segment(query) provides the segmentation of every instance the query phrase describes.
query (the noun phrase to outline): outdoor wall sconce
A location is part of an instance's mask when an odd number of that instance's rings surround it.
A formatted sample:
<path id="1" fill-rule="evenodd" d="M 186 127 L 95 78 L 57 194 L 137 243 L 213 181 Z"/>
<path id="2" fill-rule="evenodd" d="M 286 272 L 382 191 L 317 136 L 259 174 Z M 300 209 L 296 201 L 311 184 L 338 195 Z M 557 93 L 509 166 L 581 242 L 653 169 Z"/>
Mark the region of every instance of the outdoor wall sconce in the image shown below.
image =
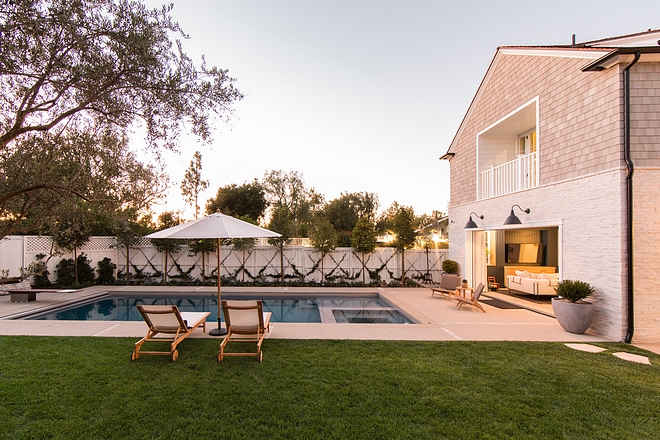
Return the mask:
<path id="1" fill-rule="evenodd" d="M 514 214 L 514 207 L 518 207 L 519 209 L 527 214 L 531 213 L 529 208 L 523 210 L 519 205 L 515 204 L 511 207 L 511 211 L 510 214 L 506 219 L 503 225 L 507 225 L 520 224 L 522 223 L 520 219 Z"/>
<path id="2" fill-rule="evenodd" d="M 466 222 L 465 229 L 474 229 L 478 228 L 478 225 L 474 222 L 472 218 L 472 214 L 483 220 L 484 218 L 484 216 L 483 215 L 479 215 L 474 212 L 471 212 L 470 215 L 469 220 L 467 223 Z"/>

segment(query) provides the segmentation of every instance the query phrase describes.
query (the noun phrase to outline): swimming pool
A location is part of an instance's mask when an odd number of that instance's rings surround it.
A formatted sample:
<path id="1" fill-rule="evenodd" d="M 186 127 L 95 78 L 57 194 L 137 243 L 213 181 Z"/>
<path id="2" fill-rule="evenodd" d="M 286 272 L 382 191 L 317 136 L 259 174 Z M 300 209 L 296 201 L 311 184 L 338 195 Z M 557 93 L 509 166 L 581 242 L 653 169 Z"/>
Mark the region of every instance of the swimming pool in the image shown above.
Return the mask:
<path id="1" fill-rule="evenodd" d="M 376 295 L 353 295 L 349 297 L 288 297 L 262 299 L 264 311 L 272 312 L 271 322 L 342 323 L 390 323 L 394 324 L 413 323 L 415 322 L 397 309 Z M 112 294 L 105 297 L 32 316 L 26 319 L 41 320 L 77 320 L 86 321 L 90 320 L 113 321 L 141 321 L 142 318 L 137 309 L 137 305 L 175 305 L 183 312 L 211 312 L 207 322 L 217 321 L 217 299 L 209 296 L 202 297 L 188 296 L 175 297 L 171 296 L 140 296 L 140 297 Z M 223 299 L 260 299 L 241 296 L 223 295 Z"/>

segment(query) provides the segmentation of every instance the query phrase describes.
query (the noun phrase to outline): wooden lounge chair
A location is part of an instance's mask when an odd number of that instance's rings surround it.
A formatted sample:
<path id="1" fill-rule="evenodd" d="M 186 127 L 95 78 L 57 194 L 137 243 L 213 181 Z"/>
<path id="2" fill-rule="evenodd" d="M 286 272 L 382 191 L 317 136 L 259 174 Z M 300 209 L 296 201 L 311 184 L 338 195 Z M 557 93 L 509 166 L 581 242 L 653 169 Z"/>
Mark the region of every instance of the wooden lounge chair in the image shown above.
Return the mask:
<path id="1" fill-rule="evenodd" d="M 138 305 L 137 307 L 148 327 L 147 335 L 139 341 L 135 343 L 135 347 L 131 355 L 131 360 L 134 361 L 141 355 L 170 355 L 172 361 L 176 360 L 178 356 L 177 346 L 198 327 L 202 327 L 202 331 L 205 332 L 206 323 L 206 319 L 210 314 L 210 312 L 180 312 L 176 305 Z M 170 351 L 141 351 L 142 345 L 147 342 L 170 342 Z M 168 335 L 166 336 L 155 337 L 160 334 Z"/>
<path id="2" fill-rule="evenodd" d="M 484 284 L 480 283 L 475 290 L 473 295 L 469 298 L 465 297 L 455 296 L 456 301 L 457 299 L 458 311 L 464 305 L 469 305 L 477 307 L 485 313 L 485 311 L 482 306 L 479 302 L 479 298 L 484 288 Z"/>
<path id="3" fill-rule="evenodd" d="M 440 284 L 435 286 L 431 287 L 432 293 L 432 298 L 437 292 L 444 296 L 446 294 L 449 300 L 461 282 L 461 278 L 459 275 L 451 274 L 443 274 L 441 278 Z"/>
<path id="4" fill-rule="evenodd" d="M 269 330 L 271 314 L 270 312 L 263 313 L 262 300 L 252 301 L 227 301 L 223 300 L 222 304 L 227 330 L 227 334 L 220 346 L 220 350 L 217 357 L 218 362 L 222 361 L 225 356 L 256 356 L 261 363 L 263 357 L 261 346 L 265 337 L 265 332 Z M 224 351 L 226 346 L 229 342 L 256 342 L 257 346 L 257 352 L 237 352 L 227 353 Z"/>

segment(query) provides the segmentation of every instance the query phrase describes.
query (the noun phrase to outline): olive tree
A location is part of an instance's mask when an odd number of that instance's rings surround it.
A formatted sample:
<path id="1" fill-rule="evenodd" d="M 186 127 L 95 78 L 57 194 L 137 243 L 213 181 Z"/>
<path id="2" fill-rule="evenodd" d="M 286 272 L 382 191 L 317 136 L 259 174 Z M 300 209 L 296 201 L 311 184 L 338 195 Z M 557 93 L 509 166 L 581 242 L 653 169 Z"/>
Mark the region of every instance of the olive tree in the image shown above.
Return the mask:
<path id="1" fill-rule="evenodd" d="M 0 180 L 0 236 L 35 228 L 48 218 L 59 214 L 58 208 L 73 199 L 101 202 L 115 201 L 112 192 L 96 193 L 93 188 L 108 187 L 118 188 L 118 181 L 106 179 L 106 172 L 83 173 L 79 168 L 85 164 L 95 167 L 95 158 L 107 148 L 117 152 L 134 132 L 144 133 L 144 146 L 157 158 L 163 148 L 176 150 L 181 132 L 188 130 L 205 142 L 209 142 L 214 122 L 230 117 L 232 104 L 242 98 L 227 70 L 208 66 L 203 58 L 199 67 L 184 53 L 182 40 L 188 37 L 170 15 L 173 5 L 150 10 L 139 0 L 34 0 L 0 2 L 0 162 L 5 173 Z M 75 141 L 85 137 L 85 143 Z M 74 142 L 78 148 L 68 148 Z"/>

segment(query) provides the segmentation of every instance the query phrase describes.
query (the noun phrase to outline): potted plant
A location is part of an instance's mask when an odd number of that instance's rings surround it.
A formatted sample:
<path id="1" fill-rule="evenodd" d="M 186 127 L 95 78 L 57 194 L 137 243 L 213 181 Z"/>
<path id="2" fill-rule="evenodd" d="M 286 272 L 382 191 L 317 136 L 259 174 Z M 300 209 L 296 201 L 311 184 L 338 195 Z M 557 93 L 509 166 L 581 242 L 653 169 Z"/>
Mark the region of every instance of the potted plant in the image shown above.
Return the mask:
<path id="1" fill-rule="evenodd" d="M 564 280 L 557 283 L 555 288 L 558 298 L 552 298 L 552 303 L 553 311 L 557 320 L 564 330 L 571 333 L 582 334 L 588 329 L 592 322 L 594 315 L 594 304 L 583 300 L 590 296 L 594 291 L 593 287 L 586 282 L 574 280 Z"/>
<path id="2" fill-rule="evenodd" d="M 458 264 L 456 261 L 447 259 L 442 262 L 442 270 L 447 273 L 450 274 L 458 274 Z"/>
<path id="3" fill-rule="evenodd" d="M 463 288 L 467 288 L 468 287 L 468 283 L 467 279 L 463 279 L 462 282 L 462 286 Z"/>

